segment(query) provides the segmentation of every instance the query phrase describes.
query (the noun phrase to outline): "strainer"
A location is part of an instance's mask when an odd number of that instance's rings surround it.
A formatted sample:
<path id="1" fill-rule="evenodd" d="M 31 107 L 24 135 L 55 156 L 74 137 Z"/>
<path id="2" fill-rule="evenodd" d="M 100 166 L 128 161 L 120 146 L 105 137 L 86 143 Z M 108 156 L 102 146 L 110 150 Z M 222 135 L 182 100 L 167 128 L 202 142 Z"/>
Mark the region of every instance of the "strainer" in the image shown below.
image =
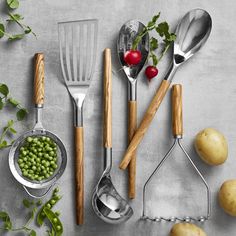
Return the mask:
<path id="1" fill-rule="evenodd" d="M 41 53 L 37 53 L 35 56 L 35 65 L 34 88 L 34 98 L 36 113 L 36 123 L 33 129 L 25 133 L 18 138 L 13 144 L 10 150 L 9 155 L 9 165 L 11 172 L 16 180 L 20 183 L 28 194 L 32 197 L 37 198 L 41 198 L 45 196 L 50 190 L 55 183 L 60 177 L 63 173 L 65 169 L 67 161 L 67 157 L 66 150 L 62 142 L 56 135 L 49 131 L 43 128 L 42 121 L 42 114 L 44 102 L 44 55 Z M 22 175 L 22 173 L 18 165 L 19 150 L 25 143 L 27 137 L 39 137 L 44 136 L 48 137 L 54 141 L 57 145 L 57 155 L 58 159 L 57 163 L 58 167 L 55 171 L 53 175 L 49 178 L 39 181 L 34 180 L 30 180 Z M 31 190 L 35 189 L 40 190 L 47 189 L 46 192 L 38 194 L 31 193 L 30 188 Z"/>

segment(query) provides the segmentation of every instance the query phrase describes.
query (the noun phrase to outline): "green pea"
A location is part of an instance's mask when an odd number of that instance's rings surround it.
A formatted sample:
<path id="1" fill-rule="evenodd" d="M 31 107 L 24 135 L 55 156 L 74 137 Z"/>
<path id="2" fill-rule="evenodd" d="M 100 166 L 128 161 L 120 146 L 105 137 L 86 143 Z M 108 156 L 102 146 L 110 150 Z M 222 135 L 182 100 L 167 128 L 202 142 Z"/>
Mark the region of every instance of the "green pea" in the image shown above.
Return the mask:
<path id="1" fill-rule="evenodd" d="M 36 170 L 37 169 L 36 166 L 32 166 L 32 170 Z"/>
<path id="2" fill-rule="evenodd" d="M 49 154 L 47 153 L 45 153 L 44 156 L 47 160 L 49 158 Z"/>
<path id="3" fill-rule="evenodd" d="M 47 202 L 46 207 L 50 209 L 51 208 L 51 204 L 49 202 L 48 204 Z"/>
<path id="4" fill-rule="evenodd" d="M 27 164 L 24 166 L 26 170 L 27 168 L 28 170 L 28 165 Z"/>
<path id="5" fill-rule="evenodd" d="M 22 163 L 24 161 L 22 159 L 18 159 L 18 163 Z"/>
<path id="6" fill-rule="evenodd" d="M 22 169 L 25 165 L 26 164 L 22 163 L 18 165 L 21 167 Z"/>
<path id="7" fill-rule="evenodd" d="M 29 143 L 32 142 L 33 139 L 30 137 L 28 137 L 27 140 Z"/>
<path id="8" fill-rule="evenodd" d="M 55 163 L 53 166 L 54 169 L 57 169 L 58 167 L 57 163 L 56 165 Z"/>
<path id="9" fill-rule="evenodd" d="M 57 218 L 53 218 L 53 222 L 56 223 L 58 222 L 58 219 Z"/>
<path id="10" fill-rule="evenodd" d="M 48 174 L 46 174 L 45 177 L 48 178 L 51 176 Z"/>
<path id="11" fill-rule="evenodd" d="M 50 200 L 51 205 L 53 205 L 57 202 L 56 201 L 52 199 L 53 200 Z"/>

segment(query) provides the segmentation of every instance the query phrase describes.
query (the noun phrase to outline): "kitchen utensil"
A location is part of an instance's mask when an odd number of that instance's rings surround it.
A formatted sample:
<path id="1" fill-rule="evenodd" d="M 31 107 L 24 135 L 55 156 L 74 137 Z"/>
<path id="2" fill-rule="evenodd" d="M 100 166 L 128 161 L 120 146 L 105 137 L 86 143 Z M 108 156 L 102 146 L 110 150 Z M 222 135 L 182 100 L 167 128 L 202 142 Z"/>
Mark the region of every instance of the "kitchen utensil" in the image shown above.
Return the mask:
<path id="1" fill-rule="evenodd" d="M 81 225 L 84 221 L 84 148 L 83 125 L 83 108 L 84 100 L 88 90 L 92 77 L 95 65 L 97 42 L 98 20 L 95 19 L 66 22 L 58 23 L 59 40 L 60 48 L 60 59 L 62 71 L 65 83 L 74 104 L 74 127 L 75 137 L 75 163 L 76 197 L 76 216 L 77 224 Z"/>
<path id="2" fill-rule="evenodd" d="M 176 33 L 177 37 L 174 43 L 173 60 L 169 69 L 167 73 L 161 83 L 148 108 L 146 111 L 144 116 L 129 145 L 128 148 L 120 165 L 120 169 L 125 169 L 128 165 L 132 158 L 133 153 L 137 148 L 147 130 L 167 91 L 172 81 L 174 75 L 178 67 L 183 64 L 196 53 L 200 50 L 200 49 L 205 43 L 208 38 L 211 31 L 212 25 L 212 21 L 210 16 L 205 10 L 199 9 L 195 9 L 190 11 L 184 16 L 180 22 L 177 27 Z"/>
<path id="3" fill-rule="evenodd" d="M 139 33 L 142 32 L 145 27 L 140 21 L 134 20 L 130 20 L 123 25 L 120 30 L 117 45 L 118 56 L 124 72 L 128 80 L 128 114 L 129 112 L 128 119 L 128 138 L 130 142 L 132 138 L 136 129 L 137 123 L 137 78 L 139 73 L 142 69 L 148 57 L 149 51 L 149 34 L 147 33 L 142 39 L 136 48 L 142 53 L 142 58 L 140 63 L 136 65 L 132 66 L 127 66 L 124 60 L 124 54 L 129 50 L 131 50 L 133 42 Z M 135 198 L 135 192 L 136 170 L 136 154 L 134 153 L 131 161 L 129 165 L 129 194 L 128 194 L 131 199 Z"/>
<path id="4" fill-rule="evenodd" d="M 94 191 L 92 201 L 92 205 L 95 212 L 102 220 L 108 223 L 115 224 L 123 222 L 127 220 L 132 216 L 133 212 L 132 208 L 128 204 L 119 194 L 112 183 L 110 173 L 112 166 L 112 103 L 112 96 L 111 65 L 111 53 L 110 49 L 105 49 L 104 54 L 104 89 L 103 93 L 104 97 L 104 129 L 103 133 L 104 151 L 104 171 Z"/>
<path id="5" fill-rule="evenodd" d="M 151 220 L 159 222 L 163 220 L 173 222 L 177 220 L 182 221 L 199 221 L 203 222 L 209 219 L 210 215 L 210 190 L 208 185 L 204 178 L 197 167 L 194 163 L 182 144 L 183 132 L 182 108 L 182 85 L 174 85 L 172 89 L 172 130 L 174 138 L 174 143 L 155 169 L 146 182 L 143 189 L 143 214 L 142 218 Z M 192 217 L 194 216 L 184 216 L 186 217 L 177 216 L 165 217 L 161 216 L 154 218 L 147 216 L 146 211 L 146 197 L 147 195 L 146 190 L 151 181 L 154 176 L 160 169 L 170 156 L 170 155 L 178 146 L 187 158 L 195 171 L 202 181 L 206 188 L 207 194 L 207 211 L 206 216 Z M 175 184 L 173 182 L 173 187 Z M 190 198 L 185 198 L 188 199 Z"/>
<path id="6" fill-rule="evenodd" d="M 18 138 L 13 144 L 10 150 L 9 155 L 9 165 L 11 172 L 15 178 L 23 187 L 28 194 L 32 197 L 37 198 L 41 198 L 45 196 L 50 190 L 55 183 L 60 177 L 63 173 L 66 167 L 67 159 L 67 154 L 64 146 L 62 142 L 56 135 L 49 131 L 44 128 L 42 124 L 42 115 L 44 103 L 44 55 L 41 53 L 37 53 L 35 56 L 35 64 L 34 87 L 34 100 L 36 112 L 36 123 L 33 129 L 25 133 Z M 50 178 L 40 181 L 30 180 L 23 176 L 20 169 L 18 165 L 19 150 L 24 144 L 27 137 L 39 137 L 42 136 L 46 136 L 53 140 L 57 144 L 58 148 L 58 168 L 55 172 Z M 32 193 L 32 191 L 27 188 L 34 189 L 43 189 L 48 188 L 46 192 L 42 193 Z"/>

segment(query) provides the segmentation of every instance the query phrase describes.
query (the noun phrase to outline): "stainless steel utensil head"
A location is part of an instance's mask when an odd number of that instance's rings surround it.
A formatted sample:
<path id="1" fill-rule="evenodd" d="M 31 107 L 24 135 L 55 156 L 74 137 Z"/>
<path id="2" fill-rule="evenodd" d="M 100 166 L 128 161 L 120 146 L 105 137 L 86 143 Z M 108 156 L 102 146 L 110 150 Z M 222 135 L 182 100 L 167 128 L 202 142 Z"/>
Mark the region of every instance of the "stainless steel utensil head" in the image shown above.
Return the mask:
<path id="1" fill-rule="evenodd" d="M 95 212 L 102 220 L 108 223 L 114 224 L 118 224 L 123 222 L 127 220 L 133 215 L 133 211 L 132 209 L 128 204 L 126 200 L 121 197 L 114 187 L 112 183 L 111 178 L 109 173 L 104 172 L 94 192 L 92 201 L 92 205 Z"/>
<path id="2" fill-rule="evenodd" d="M 204 10 L 200 9 L 193 9 L 186 14 L 182 19 L 178 25 L 176 31 L 177 38 L 174 42 L 174 63 L 177 65 L 187 60 L 197 52 L 204 45 L 208 38 L 210 34 L 212 26 L 212 21 L 209 13 Z"/>
<path id="3" fill-rule="evenodd" d="M 62 71 L 65 82 L 67 86 L 81 85 L 87 86 L 90 84 L 94 70 L 96 57 L 97 45 L 98 20 L 94 19 L 90 19 L 88 20 L 75 21 L 67 22 L 62 22 L 58 23 L 59 40 L 60 52 L 60 59 Z"/>
<path id="4" fill-rule="evenodd" d="M 137 50 L 141 51 L 142 58 L 140 63 L 134 66 L 127 66 L 124 60 L 124 56 L 125 52 L 131 49 L 132 47 L 133 42 L 140 32 L 141 32 L 145 29 L 145 25 L 140 22 L 141 21 L 134 20 L 130 20 L 123 25 L 120 30 L 118 39 L 117 44 L 117 50 L 119 59 L 122 66 L 129 80 L 133 80 L 137 78 L 137 76 L 143 67 L 147 59 L 149 52 L 149 35 L 148 33 L 143 37 L 138 45 Z"/>

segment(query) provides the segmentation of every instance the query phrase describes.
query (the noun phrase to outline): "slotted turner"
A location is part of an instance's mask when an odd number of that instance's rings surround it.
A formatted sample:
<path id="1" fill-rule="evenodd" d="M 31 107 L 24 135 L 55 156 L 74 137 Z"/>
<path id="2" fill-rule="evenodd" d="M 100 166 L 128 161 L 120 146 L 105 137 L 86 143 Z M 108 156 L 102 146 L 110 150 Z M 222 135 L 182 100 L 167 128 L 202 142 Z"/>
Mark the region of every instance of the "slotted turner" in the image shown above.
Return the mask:
<path id="1" fill-rule="evenodd" d="M 74 106 L 74 116 L 75 138 L 75 171 L 76 193 L 76 221 L 80 226 L 84 221 L 84 149 L 83 126 L 83 108 L 84 100 L 92 78 L 95 64 L 97 42 L 98 20 L 94 19 L 90 19 L 88 20 L 66 22 L 62 22 L 58 23 L 60 54 L 60 59 L 62 71 L 66 86 L 72 98 Z"/>

